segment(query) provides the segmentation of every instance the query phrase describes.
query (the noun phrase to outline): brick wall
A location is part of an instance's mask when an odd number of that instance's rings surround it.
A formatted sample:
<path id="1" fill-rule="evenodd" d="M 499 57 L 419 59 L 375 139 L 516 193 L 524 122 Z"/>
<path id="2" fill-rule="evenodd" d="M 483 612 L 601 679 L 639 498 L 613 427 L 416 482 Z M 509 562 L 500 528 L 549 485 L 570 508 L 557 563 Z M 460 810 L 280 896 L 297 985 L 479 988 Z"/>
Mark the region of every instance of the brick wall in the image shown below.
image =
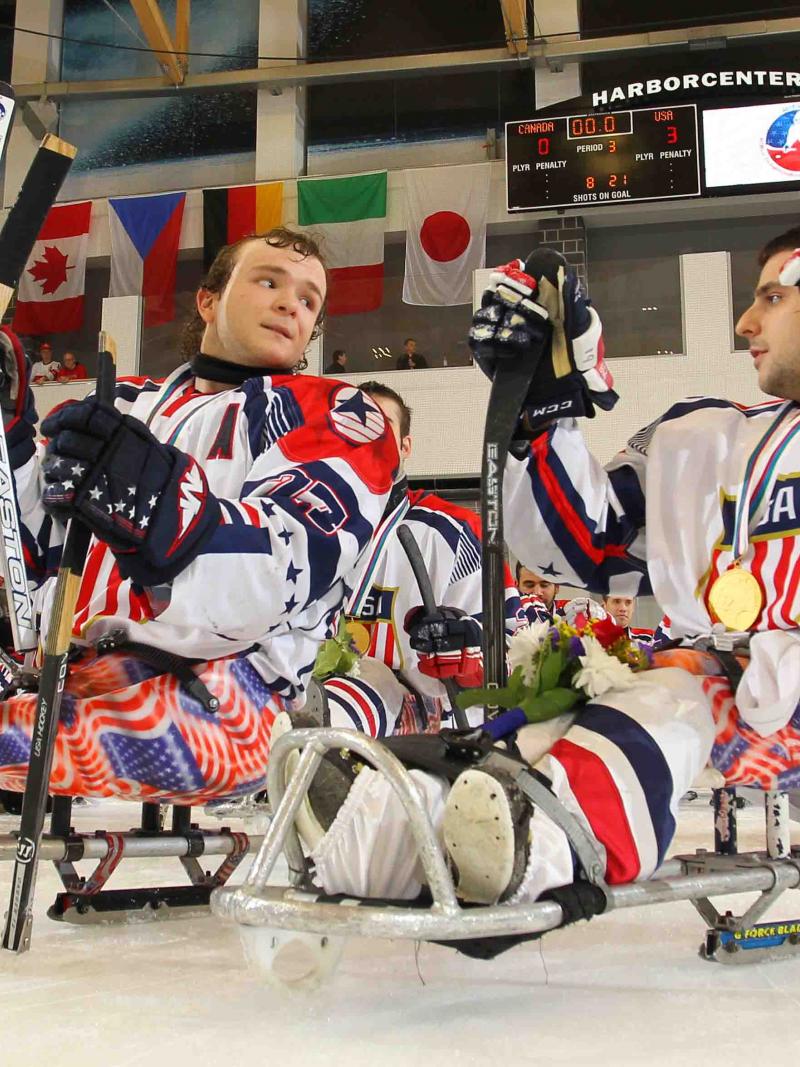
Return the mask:
<path id="1" fill-rule="evenodd" d="M 584 225 L 582 217 L 554 217 L 538 221 L 538 242 L 562 253 L 568 262 L 576 271 L 585 290 L 587 283 L 586 242 Z"/>

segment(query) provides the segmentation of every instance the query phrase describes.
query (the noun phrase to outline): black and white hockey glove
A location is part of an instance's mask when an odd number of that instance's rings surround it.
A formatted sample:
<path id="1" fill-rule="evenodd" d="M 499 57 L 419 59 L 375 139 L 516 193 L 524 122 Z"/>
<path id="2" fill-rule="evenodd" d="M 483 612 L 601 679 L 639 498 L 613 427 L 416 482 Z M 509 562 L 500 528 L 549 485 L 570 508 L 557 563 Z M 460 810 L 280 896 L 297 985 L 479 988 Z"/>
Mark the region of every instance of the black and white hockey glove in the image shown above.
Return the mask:
<path id="1" fill-rule="evenodd" d="M 576 275 L 558 253 L 546 248 L 534 250 L 526 262 L 514 261 L 494 271 L 470 330 L 469 341 L 477 362 L 490 378 L 499 361 L 510 358 L 520 359 L 545 344 L 545 349 L 523 409 L 522 431 L 532 434 L 555 418 L 587 416 L 593 418 L 595 405 L 609 411 L 619 399 L 613 388 L 613 380 L 603 358 L 602 326 L 598 315 L 581 293 Z"/>
<path id="2" fill-rule="evenodd" d="M 46 483 L 42 499 L 46 510 L 63 521 L 76 516 L 114 551 L 122 575 L 141 585 L 152 586 L 170 581 L 191 563 L 220 522 L 220 504 L 208 488 L 204 472 L 191 456 L 158 441 L 142 422 L 90 397 L 62 407 L 42 421 L 42 431 L 50 440 L 42 468 Z"/>
<path id="3" fill-rule="evenodd" d="M 419 654 L 418 669 L 426 676 L 439 679 L 453 679 L 465 689 L 482 685 L 483 675 L 481 646 L 482 634 L 480 625 L 462 610 L 446 606 L 441 606 L 431 613 L 427 613 L 423 607 L 414 608 L 405 616 L 404 627 L 409 635 L 411 647 Z"/>
<path id="4" fill-rule="evenodd" d="M 3 423 L 12 469 L 19 469 L 34 455 L 35 428 L 38 418 L 30 385 L 31 365 L 16 334 L 7 326 L 0 326 L 0 405 L 3 415 Z"/>

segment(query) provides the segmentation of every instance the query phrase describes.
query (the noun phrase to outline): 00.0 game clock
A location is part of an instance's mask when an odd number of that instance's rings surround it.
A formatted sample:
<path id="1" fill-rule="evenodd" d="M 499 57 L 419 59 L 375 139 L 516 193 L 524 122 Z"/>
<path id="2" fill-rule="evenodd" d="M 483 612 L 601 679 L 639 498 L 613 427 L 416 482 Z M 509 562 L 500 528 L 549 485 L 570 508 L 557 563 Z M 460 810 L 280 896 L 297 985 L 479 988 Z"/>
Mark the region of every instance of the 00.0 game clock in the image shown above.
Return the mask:
<path id="1" fill-rule="evenodd" d="M 697 196 L 701 195 L 700 183 L 696 104 L 509 122 L 506 126 L 506 168 L 507 208 L 509 212 Z"/>

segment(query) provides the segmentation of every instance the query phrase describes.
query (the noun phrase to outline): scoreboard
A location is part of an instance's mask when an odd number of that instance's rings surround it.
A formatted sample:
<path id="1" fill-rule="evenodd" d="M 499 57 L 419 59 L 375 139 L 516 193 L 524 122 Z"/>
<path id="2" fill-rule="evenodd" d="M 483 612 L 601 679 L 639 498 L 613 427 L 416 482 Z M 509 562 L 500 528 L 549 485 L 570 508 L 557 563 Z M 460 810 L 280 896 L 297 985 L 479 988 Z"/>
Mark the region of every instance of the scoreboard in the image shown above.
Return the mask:
<path id="1" fill-rule="evenodd" d="M 696 104 L 506 122 L 506 172 L 507 208 L 509 212 L 701 196 Z"/>

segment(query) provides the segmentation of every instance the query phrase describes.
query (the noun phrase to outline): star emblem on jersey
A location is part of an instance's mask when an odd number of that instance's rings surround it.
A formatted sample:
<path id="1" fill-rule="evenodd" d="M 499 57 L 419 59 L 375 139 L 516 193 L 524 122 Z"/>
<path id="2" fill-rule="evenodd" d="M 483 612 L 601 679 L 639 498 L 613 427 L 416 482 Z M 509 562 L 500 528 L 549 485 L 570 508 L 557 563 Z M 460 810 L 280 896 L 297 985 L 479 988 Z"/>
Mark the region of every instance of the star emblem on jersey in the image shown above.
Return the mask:
<path id="1" fill-rule="evenodd" d="M 336 434 L 351 444 L 363 444 L 381 437 L 384 429 L 384 416 L 375 403 L 360 390 L 346 385 L 337 391 L 330 412 L 332 426 Z"/>

